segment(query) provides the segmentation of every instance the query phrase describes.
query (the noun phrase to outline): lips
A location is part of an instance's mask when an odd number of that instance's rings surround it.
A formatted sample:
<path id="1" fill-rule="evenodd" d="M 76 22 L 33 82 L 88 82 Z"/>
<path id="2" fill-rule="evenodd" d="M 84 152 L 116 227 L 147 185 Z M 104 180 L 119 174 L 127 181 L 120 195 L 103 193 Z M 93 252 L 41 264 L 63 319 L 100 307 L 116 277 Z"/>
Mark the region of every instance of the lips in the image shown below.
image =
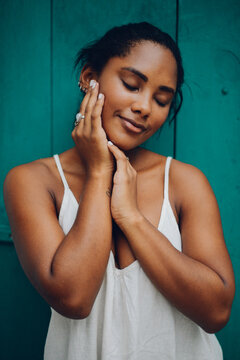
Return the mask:
<path id="1" fill-rule="evenodd" d="M 146 126 L 142 124 L 140 124 L 137 122 L 131 119 L 126 118 L 119 115 L 119 116 L 123 121 L 123 125 L 125 125 L 124 127 L 128 129 L 128 130 L 132 130 L 134 132 L 139 133 L 144 131 L 145 129 L 146 131 Z"/>

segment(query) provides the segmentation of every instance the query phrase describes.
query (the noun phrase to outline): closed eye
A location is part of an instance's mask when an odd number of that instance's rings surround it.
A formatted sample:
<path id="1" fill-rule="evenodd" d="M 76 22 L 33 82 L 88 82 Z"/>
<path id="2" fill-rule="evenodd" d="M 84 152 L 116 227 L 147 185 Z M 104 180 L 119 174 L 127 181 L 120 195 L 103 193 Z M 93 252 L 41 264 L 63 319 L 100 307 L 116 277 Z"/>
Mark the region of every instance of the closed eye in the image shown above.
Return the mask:
<path id="1" fill-rule="evenodd" d="M 162 103 L 156 99 L 157 104 L 162 107 L 164 107 L 168 104 Z"/>
<path id="2" fill-rule="evenodd" d="M 123 83 L 126 88 L 132 91 L 138 90 L 138 88 L 136 87 L 131 86 L 124 81 L 122 80 Z"/>
<path id="3" fill-rule="evenodd" d="M 122 81 L 124 85 L 128 90 L 133 91 L 139 90 L 139 89 L 138 87 L 134 87 L 130 85 L 124 81 L 122 79 Z M 164 107 L 166 106 L 166 104 L 159 101 L 160 100 L 155 99 L 155 100 L 159 106 Z"/>

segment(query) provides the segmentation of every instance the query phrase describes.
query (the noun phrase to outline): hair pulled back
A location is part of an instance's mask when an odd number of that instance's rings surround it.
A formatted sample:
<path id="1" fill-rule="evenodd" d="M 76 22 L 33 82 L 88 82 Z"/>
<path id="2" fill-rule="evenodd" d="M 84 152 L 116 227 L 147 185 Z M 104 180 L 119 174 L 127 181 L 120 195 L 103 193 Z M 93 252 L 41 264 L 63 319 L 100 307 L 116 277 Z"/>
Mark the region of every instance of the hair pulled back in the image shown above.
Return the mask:
<path id="1" fill-rule="evenodd" d="M 108 31 L 100 38 L 90 43 L 85 47 L 80 50 L 77 54 L 76 59 L 74 64 L 74 68 L 80 70 L 83 65 L 89 65 L 99 76 L 109 60 L 114 57 L 126 57 L 130 52 L 132 47 L 142 42 L 147 40 L 165 47 L 171 51 L 176 61 L 177 67 L 177 80 L 176 93 L 172 103 L 170 111 L 175 111 L 171 120 L 174 120 L 181 107 L 183 98 L 181 88 L 184 81 L 184 73 L 180 51 L 177 45 L 170 35 L 162 31 L 158 28 L 147 22 L 142 22 L 138 23 L 130 23 L 125 25 L 114 27 Z"/>

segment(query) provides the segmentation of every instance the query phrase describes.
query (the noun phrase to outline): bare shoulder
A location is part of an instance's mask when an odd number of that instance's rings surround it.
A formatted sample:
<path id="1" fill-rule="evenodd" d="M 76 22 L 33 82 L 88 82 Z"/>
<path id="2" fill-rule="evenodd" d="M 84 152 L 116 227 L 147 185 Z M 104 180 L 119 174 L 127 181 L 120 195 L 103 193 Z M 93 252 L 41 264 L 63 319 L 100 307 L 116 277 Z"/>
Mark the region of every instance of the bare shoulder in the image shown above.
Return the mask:
<path id="1" fill-rule="evenodd" d="M 17 166 L 11 169 L 8 173 L 5 179 L 4 184 L 4 191 L 5 197 L 8 193 L 8 195 L 16 195 L 19 191 L 23 191 L 25 189 L 29 191 L 36 189 L 40 190 L 43 189 L 48 190 L 52 189 L 52 185 L 56 180 L 56 176 L 54 170 L 53 158 L 43 158 L 32 162 Z"/>
<path id="2" fill-rule="evenodd" d="M 173 178 L 177 177 L 178 181 L 187 181 L 189 185 L 190 184 L 194 185 L 195 181 L 199 181 L 208 182 L 206 175 L 198 168 L 197 167 L 187 163 L 174 159 L 172 159 L 171 164 L 171 173 L 174 175 Z"/>
<path id="3" fill-rule="evenodd" d="M 201 224 L 207 229 L 206 223 L 209 221 L 215 226 L 215 230 L 220 233 L 222 232 L 221 225 L 221 218 L 219 208 L 215 194 L 205 174 L 195 166 L 173 159 L 172 160 L 169 176 L 170 188 L 169 192 L 170 194 L 170 199 L 172 198 L 179 217 L 179 224 L 183 239 L 184 237 L 184 228 L 193 228 L 195 223 L 198 232 Z"/>
<path id="4" fill-rule="evenodd" d="M 189 202 L 196 200 L 204 200 L 204 198 L 209 198 L 216 199 L 211 186 L 205 174 L 197 167 L 187 163 L 185 163 L 175 159 L 172 159 L 171 164 L 169 176 L 170 176 L 170 183 L 172 184 L 172 188 L 174 192 L 174 197 L 177 204 L 181 207 L 185 205 Z"/>
<path id="5" fill-rule="evenodd" d="M 216 210 L 218 206 L 214 192 L 205 174 L 200 169 L 193 165 L 172 158 L 169 170 L 169 199 L 175 216 L 178 223 L 182 214 L 187 212 L 191 215 L 196 208 L 200 209 L 200 203 L 201 203 L 203 213 L 206 209 L 206 205 L 210 205 Z M 144 161 L 141 161 L 141 165 L 144 163 L 147 169 L 156 168 L 160 170 L 159 174 L 162 182 L 165 171 L 167 157 L 150 151 L 143 148 L 140 153 Z"/>
<path id="6" fill-rule="evenodd" d="M 56 192 L 56 184 L 54 170 L 54 165 L 51 158 L 37 160 L 32 162 L 17 166 L 10 170 L 6 177 L 4 184 L 4 200 L 7 213 L 15 244 L 21 243 L 27 239 L 26 234 L 31 233 L 31 227 L 35 228 L 42 222 L 54 223 L 57 218 L 55 190 Z"/>

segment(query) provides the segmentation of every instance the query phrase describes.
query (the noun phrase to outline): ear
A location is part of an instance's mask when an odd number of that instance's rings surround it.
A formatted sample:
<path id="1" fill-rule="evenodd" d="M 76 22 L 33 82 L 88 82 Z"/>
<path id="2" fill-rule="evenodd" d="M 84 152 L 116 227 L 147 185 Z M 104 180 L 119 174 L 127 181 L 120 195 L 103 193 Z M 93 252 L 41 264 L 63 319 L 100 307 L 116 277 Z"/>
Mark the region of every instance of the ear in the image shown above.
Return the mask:
<path id="1" fill-rule="evenodd" d="M 82 84 L 84 88 L 88 89 L 89 88 L 89 84 L 92 79 L 97 80 L 98 76 L 97 77 L 96 71 L 93 70 L 89 65 L 85 64 L 82 69 L 79 80 L 81 84 Z"/>

